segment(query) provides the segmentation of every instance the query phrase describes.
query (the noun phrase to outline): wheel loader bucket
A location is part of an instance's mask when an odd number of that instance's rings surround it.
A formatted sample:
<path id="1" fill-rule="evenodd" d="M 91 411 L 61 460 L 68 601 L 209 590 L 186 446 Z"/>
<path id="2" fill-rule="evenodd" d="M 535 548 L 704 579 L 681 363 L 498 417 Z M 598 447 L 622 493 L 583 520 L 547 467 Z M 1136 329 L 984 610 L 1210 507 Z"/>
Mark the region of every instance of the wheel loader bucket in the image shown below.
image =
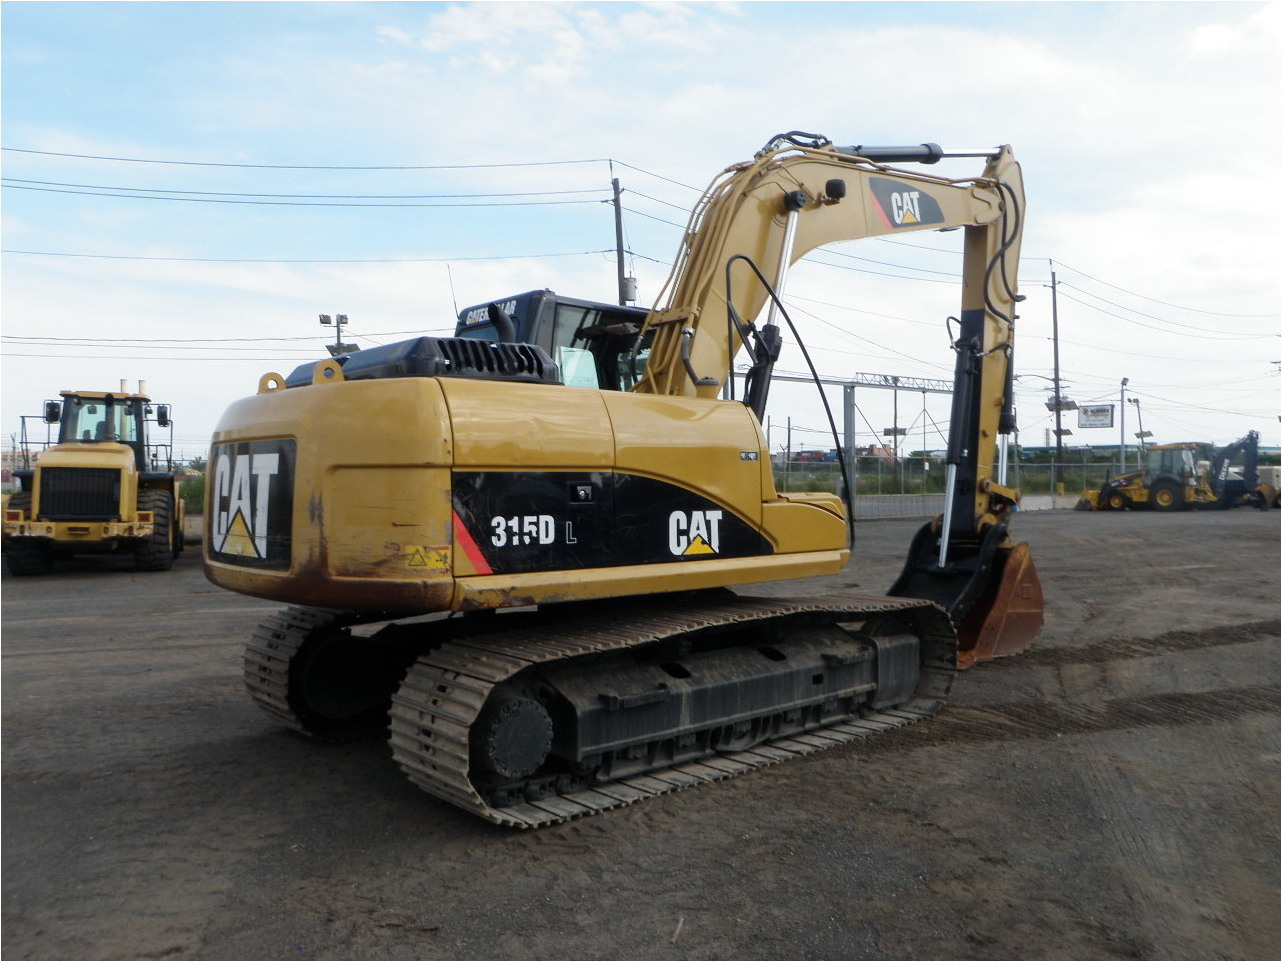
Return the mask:
<path id="1" fill-rule="evenodd" d="M 995 562 L 990 569 L 990 584 L 963 618 L 958 627 L 958 668 L 967 668 L 978 663 L 1021 652 L 1030 645 L 1040 632 L 1044 622 L 1044 597 L 1029 545 L 1025 542 L 998 548 Z"/>

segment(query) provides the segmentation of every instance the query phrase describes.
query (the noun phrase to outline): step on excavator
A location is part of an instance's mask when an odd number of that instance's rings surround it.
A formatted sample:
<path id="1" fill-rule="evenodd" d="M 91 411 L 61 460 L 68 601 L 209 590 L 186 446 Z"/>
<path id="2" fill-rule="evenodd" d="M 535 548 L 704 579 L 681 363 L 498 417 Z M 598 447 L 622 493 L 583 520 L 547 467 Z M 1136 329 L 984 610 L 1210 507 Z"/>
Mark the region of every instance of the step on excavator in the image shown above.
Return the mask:
<path id="1" fill-rule="evenodd" d="M 560 298 L 510 298 L 463 312 L 456 337 L 423 337 L 305 364 L 288 376 L 264 374 L 257 394 L 232 403 L 215 430 L 210 459 L 204 564 L 208 578 L 224 588 L 289 605 L 259 625 L 246 646 L 243 674 L 252 697 L 280 723 L 318 739 L 388 735 L 394 760 L 426 792 L 497 824 L 525 829 L 554 824 L 733 775 L 929 717 L 944 705 L 958 669 L 1023 650 L 1041 629 L 1042 594 L 1027 543 L 1013 543 L 1007 530 L 1020 497 L 995 471 L 998 434 L 1014 429 L 1011 369 L 1024 198 L 1020 169 L 1008 147 L 951 153 L 931 144 L 903 147 L 834 146 L 827 138 L 793 131 L 720 174 L 694 209 L 671 274 L 651 311 Z M 889 594 L 754 596 L 743 586 L 837 573 L 851 557 L 851 515 L 837 494 L 777 492 L 762 424 L 784 320 L 795 333 L 782 300 L 789 266 L 820 245 L 847 239 L 956 228 L 965 229 L 961 317 L 948 319 L 956 360 L 945 511 L 919 531 Z M 922 169 L 954 155 L 983 159 L 980 176 L 947 179 Z M 742 349 L 750 365 L 738 378 L 733 363 Z"/>

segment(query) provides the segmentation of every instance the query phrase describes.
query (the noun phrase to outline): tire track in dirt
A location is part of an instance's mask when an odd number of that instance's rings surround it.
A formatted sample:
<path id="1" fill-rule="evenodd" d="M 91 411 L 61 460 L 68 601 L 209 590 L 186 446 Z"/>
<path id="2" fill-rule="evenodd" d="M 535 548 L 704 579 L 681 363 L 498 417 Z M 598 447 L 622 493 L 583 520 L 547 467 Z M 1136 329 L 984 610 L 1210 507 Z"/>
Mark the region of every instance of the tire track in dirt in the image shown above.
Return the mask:
<path id="1" fill-rule="evenodd" d="M 856 750 L 876 752 L 889 749 L 888 741 L 901 751 L 907 738 L 915 746 L 929 746 L 960 741 L 983 741 L 1019 738 L 1048 739 L 1066 735 L 1110 732 L 1124 729 L 1216 723 L 1251 715 L 1278 715 L 1282 690 L 1276 683 L 1220 688 L 1197 692 L 1172 692 L 1078 702 L 1028 700 L 979 704 L 951 704 L 929 725 L 915 726 L 891 737 L 871 740 Z M 1270 620 L 1233 625 L 1209 631 L 1172 631 L 1154 637 L 1111 640 L 1082 647 L 1031 649 L 1016 658 L 1022 667 L 1056 667 L 1103 663 L 1196 651 L 1233 645 L 1277 643 L 1281 622 Z"/>
<path id="2" fill-rule="evenodd" d="M 927 724 L 907 727 L 851 745 L 849 750 L 862 754 L 894 753 L 961 742 L 981 742 L 1020 739 L 1052 740 L 1067 735 L 1085 735 L 1137 728 L 1218 723 L 1254 715 L 1278 715 L 1282 689 L 1277 684 L 1193 693 L 1173 693 L 1077 705 L 1056 705 L 1041 701 L 1030 701 L 976 705 L 949 705 Z"/>
<path id="3" fill-rule="evenodd" d="M 1116 638 L 1081 647 L 1032 648 L 1018 656 L 1020 665 L 1035 666 L 1058 666 L 1068 664 L 1094 664 L 1118 660 L 1190 651 L 1258 641 L 1276 641 L 1282 633 L 1282 621 L 1270 620 L 1223 626 L 1212 630 L 1187 631 L 1183 630 L 1172 631 L 1150 638 Z"/>
<path id="4" fill-rule="evenodd" d="M 1172 693 L 1078 705 L 1051 705 L 1041 702 L 1025 702 L 980 706 L 954 706 L 942 717 L 951 736 L 975 740 L 1014 737 L 1053 738 L 1071 734 L 1087 734 L 1128 728 L 1213 723 L 1254 714 L 1277 713 L 1281 690 L 1276 684 L 1196 693 Z"/>
<path id="5" fill-rule="evenodd" d="M 1182 796 L 1183 806 L 1170 805 L 1170 795 L 1154 804 L 1136 805 L 1136 799 L 1150 795 L 1149 787 L 1127 758 L 1090 751 L 1080 754 L 1080 771 L 1088 789 L 1098 824 L 1114 843 L 1103 847 L 1112 871 L 1126 883 L 1118 888 L 1138 917 L 1160 917 L 1171 911 L 1173 899 L 1188 907 L 1195 903 L 1202 907 L 1202 918 L 1226 918 L 1226 900 L 1213 879 L 1208 879 L 1197 860 L 1188 858 L 1187 839 L 1197 831 L 1196 806 Z M 1169 957 L 1159 944 L 1150 944 L 1146 953 L 1154 957 Z"/>

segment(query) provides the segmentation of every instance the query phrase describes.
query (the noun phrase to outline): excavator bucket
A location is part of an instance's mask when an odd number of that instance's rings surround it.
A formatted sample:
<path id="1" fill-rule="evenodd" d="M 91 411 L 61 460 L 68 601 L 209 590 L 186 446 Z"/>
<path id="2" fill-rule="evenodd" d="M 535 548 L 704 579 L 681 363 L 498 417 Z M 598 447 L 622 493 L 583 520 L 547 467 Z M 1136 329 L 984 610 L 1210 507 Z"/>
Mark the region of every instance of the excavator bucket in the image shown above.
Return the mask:
<path id="1" fill-rule="evenodd" d="M 964 535 L 954 538 L 948 546 L 947 564 L 938 565 L 939 530 L 935 522 L 924 524 L 914 539 L 905 568 L 889 592 L 891 596 L 920 598 L 935 602 L 949 612 L 958 636 L 958 668 L 963 668 L 1025 650 L 1037 636 L 1044 621 L 1044 597 L 1028 543 L 1010 543 L 1004 525 L 991 526 L 977 536 Z"/>
<path id="2" fill-rule="evenodd" d="M 1042 590 L 1029 545 L 1023 542 L 998 549 L 989 576 L 990 584 L 958 624 L 958 668 L 968 668 L 977 663 L 1017 653 L 1029 646 L 1039 633 L 1044 621 L 1044 600 Z"/>

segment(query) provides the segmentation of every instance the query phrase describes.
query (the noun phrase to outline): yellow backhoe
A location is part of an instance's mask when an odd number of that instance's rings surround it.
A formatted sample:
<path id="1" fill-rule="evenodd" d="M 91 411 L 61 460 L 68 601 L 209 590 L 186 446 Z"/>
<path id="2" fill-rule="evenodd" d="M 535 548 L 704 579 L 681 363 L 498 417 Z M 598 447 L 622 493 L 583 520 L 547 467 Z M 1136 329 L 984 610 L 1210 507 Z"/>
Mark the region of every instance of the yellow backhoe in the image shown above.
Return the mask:
<path id="1" fill-rule="evenodd" d="M 1173 511 L 1200 508 L 1229 508 L 1248 505 L 1266 508 L 1277 499 L 1277 488 L 1260 477 L 1258 465 L 1258 432 L 1252 431 L 1216 452 L 1208 462 L 1195 460 L 1200 444 L 1187 442 L 1147 446 L 1142 453 L 1143 465 L 1140 469 L 1110 479 L 1097 491 L 1085 491 L 1075 507 L 1079 510 L 1105 510 L 1150 509 L 1158 511 Z M 1241 458 L 1241 469 L 1235 472 L 1234 463 Z"/>

